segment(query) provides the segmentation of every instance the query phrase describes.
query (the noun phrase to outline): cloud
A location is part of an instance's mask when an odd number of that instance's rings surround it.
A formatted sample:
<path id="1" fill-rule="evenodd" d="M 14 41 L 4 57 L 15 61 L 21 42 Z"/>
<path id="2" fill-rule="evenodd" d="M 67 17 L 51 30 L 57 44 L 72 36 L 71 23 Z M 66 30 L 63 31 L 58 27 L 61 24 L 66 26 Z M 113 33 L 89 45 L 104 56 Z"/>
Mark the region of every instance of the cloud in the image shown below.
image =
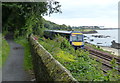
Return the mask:
<path id="1" fill-rule="evenodd" d="M 79 18 L 81 19 L 77 18 L 74 18 L 64 19 L 52 18 L 48 19 L 50 18 L 46 18 L 46 19 L 56 23 L 59 24 L 64 24 L 74 26 L 107 26 L 105 27 L 110 28 L 114 27 L 112 28 L 117 27 L 118 24 L 116 22 L 118 21 L 106 20 L 95 18 Z"/>
<path id="2" fill-rule="evenodd" d="M 102 26 L 100 25 L 107 27 L 117 27 L 118 25 L 118 1 L 120 0 L 56 0 L 61 2 L 59 3 L 63 6 L 61 8 L 63 13 L 61 14 L 54 14 L 50 16 L 52 17 L 47 17 L 45 16 L 46 19 L 54 22 L 60 24 L 65 24 L 73 26 L 78 26 L 82 25 L 86 26 L 91 25 L 91 26 L 93 25 L 100 26 L 98 25 Z"/>

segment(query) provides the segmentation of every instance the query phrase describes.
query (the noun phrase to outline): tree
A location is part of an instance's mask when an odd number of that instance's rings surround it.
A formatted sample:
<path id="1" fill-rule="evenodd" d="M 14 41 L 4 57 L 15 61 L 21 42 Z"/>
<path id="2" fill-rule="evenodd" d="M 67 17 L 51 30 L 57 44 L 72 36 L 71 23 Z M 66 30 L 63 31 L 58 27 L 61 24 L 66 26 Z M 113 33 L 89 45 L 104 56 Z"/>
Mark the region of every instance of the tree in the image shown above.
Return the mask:
<path id="1" fill-rule="evenodd" d="M 39 34 L 39 30 L 41 30 L 41 28 L 44 28 L 43 24 L 43 20 L 42 16 L 45 15 L 49 15 L 53 13 L 61 13 L 61 8 L 60 10 L 61 5 L 56 1 L 50 0 L 46 2 L 6 2 L 2 3 L 2 20 L 3 24 L 2 22 L 3 29 L 2 27 L 3 32 L 7 30 L 10 31 L 14 32 L 14 34 L 16 30 L 17 33 L 16 34 L 17 36 L 21 35 L 25 35 L 31 33 Z"/>

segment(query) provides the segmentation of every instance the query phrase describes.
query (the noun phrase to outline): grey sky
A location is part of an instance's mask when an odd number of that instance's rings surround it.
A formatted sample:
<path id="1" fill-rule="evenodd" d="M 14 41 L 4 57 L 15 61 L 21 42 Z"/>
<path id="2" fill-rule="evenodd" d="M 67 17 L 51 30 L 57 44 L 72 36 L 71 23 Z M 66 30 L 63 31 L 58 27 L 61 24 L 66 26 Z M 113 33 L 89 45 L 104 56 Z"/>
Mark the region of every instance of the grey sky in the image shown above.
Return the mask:
<path id="1" fill-rule="evenodd" d="M 64 24 L 74 26 L 104 26 L 109 28 L 114 27 L 118 27 L 118 4 L 119 0 L 56 0 L 59 1 L 62 6 L 61 8 L 63 13 L 61 14 L 53 14 L 49 17 L 50 16 L 45 16 L 44 18 L 53 22 L 60 24 Z"/>

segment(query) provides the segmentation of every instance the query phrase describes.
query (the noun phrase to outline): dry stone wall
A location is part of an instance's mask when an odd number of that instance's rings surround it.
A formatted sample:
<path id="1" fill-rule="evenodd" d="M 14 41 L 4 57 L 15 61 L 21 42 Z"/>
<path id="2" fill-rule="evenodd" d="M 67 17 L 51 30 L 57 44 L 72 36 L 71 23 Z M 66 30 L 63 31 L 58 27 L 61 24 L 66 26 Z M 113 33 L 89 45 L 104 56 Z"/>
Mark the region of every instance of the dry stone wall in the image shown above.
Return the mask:
<path id="1" fill-rule="evenodd" d="M 54 58 L 48 51 L 43 48 L 44 47 L 40 45 L 38 41 L 34 39 L 33 35 L 32 34 L 29 38 L 30 43 L 31 47 L 31 51 L 33 60 L 33 63 L 35 75 L 37 81 L 50 81 L 57 82 L 59 81 L 73 83 L 78 83 L 78 82 L 64 66 L 63 66 L 55 59 Z"/>

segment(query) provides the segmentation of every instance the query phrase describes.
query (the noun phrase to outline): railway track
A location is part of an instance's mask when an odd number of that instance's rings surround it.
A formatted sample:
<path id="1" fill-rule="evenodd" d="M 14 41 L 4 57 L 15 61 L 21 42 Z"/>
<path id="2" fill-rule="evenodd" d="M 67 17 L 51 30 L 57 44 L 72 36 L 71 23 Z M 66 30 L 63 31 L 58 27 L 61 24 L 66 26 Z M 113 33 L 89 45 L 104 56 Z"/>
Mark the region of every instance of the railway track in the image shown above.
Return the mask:
<path id="1" fill-rule="evenodd" d="M 119 65 L 115 68 L 119 73 L 120 71 L 120 57 L 115 56 L 108 53 L 103 52 L 92 48 L 87 46 L 85 46 L 85 48 L 88 52 L 89 50 L 90 56 L 91 57 L 95 59 L 97 60 L 95 61 L 101 62 L 103 66 L 102 67 L 103 72 L 105 72 L 105 73 L 109 70 L 113 69 L 112 65 L 110 63 L 114 58 L 116 60 L 116 64 Z"/>

